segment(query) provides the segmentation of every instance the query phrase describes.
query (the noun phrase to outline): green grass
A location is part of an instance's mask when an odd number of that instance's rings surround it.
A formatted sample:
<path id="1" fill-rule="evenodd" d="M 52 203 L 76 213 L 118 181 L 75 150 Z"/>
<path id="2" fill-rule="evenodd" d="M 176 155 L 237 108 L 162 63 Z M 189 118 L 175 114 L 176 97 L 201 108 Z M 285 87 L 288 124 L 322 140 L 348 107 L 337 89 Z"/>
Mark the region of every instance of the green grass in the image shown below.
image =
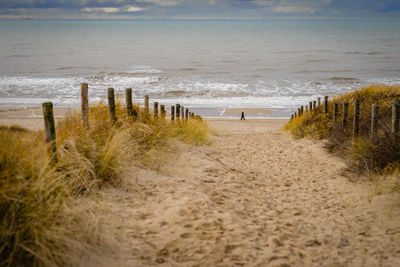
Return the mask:
<path id="1" fill-rule="evenodd" d="M 139 114 L 139 119 L 135 120 L 127 117 L 125 109 L 118 102 L 116 109 L 119 122 L 111 126 L 109 119 L 108 108 L 102 103 L 90 107 L 90 129 L 86 130 L 81 124 L 79 113 L 71 113 L 57 124 L 57 163 L 51 162 L 44 139 L 43 131 L 29 131 L 17 126 L 8 127 L 0 125 L 0 266 L 53 266 L 68 265 L 70 261 L 68 251 L 77 247 L 76 237 L 71 234 L 84 231 L 78 224 L 79 218 L 70 218 L 71 204 L 101 189 L 104 185 L 113 186 L 122 186 L 124 169 L 134 166 L 152 169 L 160 169 L 173 140 L 179 140 L 188 144 L 201 145 L 209 143 L 209 131 L 207 125 L 198 119 L 190 119 L 186 123 L 178 122 L 172 123 L 168 120 L 153 119 L 151 115 Z M 88 238 L 79 242 L 90 242 Z"/>

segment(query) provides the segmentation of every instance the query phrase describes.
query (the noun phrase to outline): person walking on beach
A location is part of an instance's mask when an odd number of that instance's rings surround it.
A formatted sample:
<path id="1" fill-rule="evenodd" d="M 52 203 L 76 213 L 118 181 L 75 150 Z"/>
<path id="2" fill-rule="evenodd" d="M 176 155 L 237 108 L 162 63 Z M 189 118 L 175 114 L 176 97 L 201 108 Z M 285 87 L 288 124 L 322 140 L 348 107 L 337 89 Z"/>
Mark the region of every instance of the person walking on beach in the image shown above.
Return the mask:
<path id="1" fill-rule="evenodd" d="M 241 120 L 245 120 L 244 112 L 242 112 L 241 115 Z"/>

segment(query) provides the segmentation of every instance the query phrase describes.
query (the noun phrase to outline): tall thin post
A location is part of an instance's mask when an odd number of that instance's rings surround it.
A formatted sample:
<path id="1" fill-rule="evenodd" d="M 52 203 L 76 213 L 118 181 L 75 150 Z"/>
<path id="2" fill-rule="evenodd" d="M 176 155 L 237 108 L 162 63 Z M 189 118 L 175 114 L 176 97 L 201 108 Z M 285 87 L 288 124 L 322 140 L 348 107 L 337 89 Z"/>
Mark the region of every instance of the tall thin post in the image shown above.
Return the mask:
<path id="1" fill-rule="evenodd" d="M 149 96 L 147 95 L 145 95 L 144 104 L 144 111 L 146 118 L 148 118 L 149 112 Z"/>
<path id="2" fill-rule="evenodd" d="M 179 121 L 180 117 L 180 104 L 176 104 L 176 120 Z"/>
<path id="3" fill-rule="evenodd" d="M 42 104 L 42 105 L 44 121 L 45 131 L 46 140 L 48 152 L 52 161 L 56 161 L 57 160 L 56 153 L 56 137 L 55 126 L 53 108 L 53 104 L 50 102 L 46 102 Z"/>
<path id="4" fill-rule="evenodd" d="M 111 122 L 114 123 L 117 121 L 115 106 L 115 105 L 114 88 L 108 88 L 108 96 L 109 110 L 109 114 Z"/>
<path id="5" fill-rule="evenodd" d="M 309 110 L 312 111 L 313 109 L 313 102 L 311 101 L 309 101 Z"/>
<path id="6" fill-rule="evenodd" d="M 165 109 L 165 105 L 160 105 L 160 111 L 162 120 L 163 119 L 165 119 L 166 114 Z"/>
<path id="7" fill-rule="evenodd" d="M 187 107 L 185 110 L 185 120 L 188 120 L 189 109 Z"/>
<path id="8" fill-rule="evenodd" d="M 316 101 L 313 101 L 313 110 L 316 110 L 317 109 L 316 105 Z"/>
<path id="9" fill-rule="evenodd" d="M 346 100 L 343 104 L 343 110 L 342 125 L 345 126 L 346 126 L 347 122 L 347 120 L 348 108 L 349 104 Z"/>
<path id="10" fill-rule="evenodd" d="M 88 93 L 88 84 L 86 83 L 81 83 L 81 105 L 82 125 L 88 129 L 89 129 L 89 112 Z"/>
<path id="11" fill-rule="evenodd" d="M 336 122 L 338 115 L 338 109 L 339 111 L 338 103 L 336 102 L 334 102 L 334 110 L 333 117 L 333 121 Z"/>
<path id="12" fill-rule="evenodd" d="M 132 88 L 126 88 L 126 109 L 128 118 L 132 116 L 133 115 L 133 111 L 132 96 Z"/>
<path id="13" fill-rule="evenodd" d="M 392 131 L 395 135 L 396 134 L 399 132 L 399 128 L 400 112 L 400 105 L 398 101 L 397 100 L 393 100 L 392 105 Z"/>
<path id="14" fill-rule="evenodd" d="M 328 96 L 324 96 L 324 113 L 327 114 L 328 112 Z"/>
<path id="15" fill-rule="evenodd" d="M 181 110 L 181 118 L 183 122 L 185 118 L 185 116 L 184 107 L 182 105 Z"/>
<path id="16" fill-rule="evenodd" d="M 304 111 L 304 106 L 301 106 L 301 111 L 299 115 L 303 115 Z"/>
<path id="17" fill-rule="evenodd" d="M 358 136 L 359 132 L 359 128 L 360 110 L 360 102 L 357 98 L 354 102 L 354 112 L 353 129 L 353 136 L 356 137 Z"/>
<path id="18" fill-rule="evenodd" d="M 157 119 L 158 117 L 158 102 L 154 102 L 154 118 Z"/>
<path id="19" fill-rule="evenodd" d="M 298 108 L 297 113 L 300 117 L 301 115 L 301 108 Z"/>
<path id="20" fill-rule="evenodd" d="M 173 106 L 171 106 L 171 121 L 174 121 L 175 117 L 175 107 Z"/>
<path id="21" fill-rule="evenodd" d="M 377 137 L 378 125 L 379 107 L 379 105 L 375 104 L 372 105 L 371 120 L 371 138 L 375 138 Z"/>
<path id="22" fill-rule="evenodd" d="M 321 97 L 319 97 L 317 98 L 318 108 L 320 108 L 321 104 Z"/>

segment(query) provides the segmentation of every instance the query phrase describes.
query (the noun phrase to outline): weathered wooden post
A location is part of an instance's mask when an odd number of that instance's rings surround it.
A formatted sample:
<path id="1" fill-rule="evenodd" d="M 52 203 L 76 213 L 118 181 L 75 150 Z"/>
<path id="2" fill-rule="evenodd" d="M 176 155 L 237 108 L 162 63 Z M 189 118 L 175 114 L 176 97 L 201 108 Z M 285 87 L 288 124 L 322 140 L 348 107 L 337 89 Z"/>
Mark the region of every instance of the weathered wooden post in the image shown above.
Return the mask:
<path id="1" fill-rule="evenodd" d="M 110 119 L 113 124 L 117 121 L 115 106 L 115 105 L 114 88 L 108 88 L 108 95 L 109 111 Z"/>
<path id="2" fill-rule="evenodd" d="M 128 118 L 129 118 L 133 115 L 133 111 L 132 96 L 132 88 L 126 88 L 126 110 Z"/>
<path id="3" fill-rule="evenodd" d="M 375 139 L 377 136 L 378 127 L 379 105 L 375 104 L 372 105 L 371 120 L 371 138 Z"/>
<path id="4" fill-rule="evenodd" d="M 145 95 L 144 106 L 144 112 L 147 120 L 149 117 L 149 96 L 147 95 Z"/>
<path id="5" fill-rule="evenodd" d="M 301 114 L 301 108 L 298 108 L 297 113 L 300 117 Z"/>
<path id="6" fill-rule="evenodd" d="M 181 108 L 181 116 L 183 122 L 185 118 L 185 110 L 183 106 Z"/>
<path id="7" fill-rule="evenodd" d="M 399 128 L 400 112 L 400 105 L 398 101 L 397 100 L 393 100 L 392 105 L 392 131 L 395 135 L 396 134 L 399 132 Z"/>
<path id="8" fill-rule="evenodd" d="M 334 109 L 333 118 L 333 122 L 336 122 L 338 115 L 338 108 L 339 110 L 338 105 L 338 103 L 336 102 L 334 102 Z"/>
<path id="9" fill-rule="evenodd" d="M 297 113 L 295 111 L 294 116 L 294 118 L 297 118 Z"/>
<path id="10" fill-rule="evenodd" d="M 185 110 L 185 120 L 188 120 L 189 116 L 188 118 L 189 113 L 189 109 L 187 107 Z"/>
<path id="11" fill-rule="evenodd" d="M 158 102 L 154 102 L 154 119 L 157 119 L 158 117 Z"/>
<path id="12" fill-rule="evenodd" d="M 44 121 L 45 131 L 46 140 L 48 153 L 52 161 L 57 161 L 56 150 L 57 150 L 56 145 L 56 137 L 55 126 L 53 108 L 53 104 L 50 102 L 46 102 L 42 104 L 42 105 Z"/>
<path id="13" fill-rule="evenodd" d="M 349 104 L 346 100 L 343 104 L 343 110 L 342 125 L 345 126 L 346 126 L 347 122 L 348 106 Z"/>
<path id="14" fill-rule="evenodd" d="M 180 118 L 180 104 L 176 104 L 176 109 L 175 107 L 176 111 L 176 118 L 178 122 Z"/>
<path id="15" fill-rule="evenodd" d="M 316 110 L 317 109 L 316 105 L 316 101 L 313 101 L 313 110 Z"/>
<path id="16" fill-rule="evenodd" d="M 299 115 L 303 115 L 304 111 L 304 106 L 301 106 L 301 111 Z"/>
<path id="17" fill-rule="evenodd" d="M 310 113 L 313 109 L 313 102 L 311 101 L 309 101 L 309 107 Z"/>
<path id="18" fill-rule="evenodd" d="M 89 112 L 88 93 L 88 84 L 86 83 L 81 83 L 81 105 L 82 125 L 88 129 L 89 129 Z"/>
<path id="19" fill-rule="evenodd" d="M 160 105 L 160 111 L 162 120 L 163 119 L 165 119 L 166 114 L 165 109 L 165 105 Z"/>
<path id="20" fill-rule="evenodd" d="M 354 112 L 353 129 L 353 136 L 356 137 L 358 136 L 359 132 L 359 128 L 360 110 L 360 102 L 357 98 L 354 102 Z"/>
<path id="21" fill-rule="evenodd" d="M 328 112 L 328 96 L 324 96 L 324 113 L 327 114 Z"/>
<path id="22" fill-rule="evenodd" d="M 317 98 L 318 108 L 320 108 L 321 104 L 321 97 L 319 97 Z"/>
<path id="23" fill-rule="evenodd" d="M 175 108 L 172 104 L 171 109 L 171 121 L 174 121 L 175 117 L 174 112 L 175 114 Z"/>

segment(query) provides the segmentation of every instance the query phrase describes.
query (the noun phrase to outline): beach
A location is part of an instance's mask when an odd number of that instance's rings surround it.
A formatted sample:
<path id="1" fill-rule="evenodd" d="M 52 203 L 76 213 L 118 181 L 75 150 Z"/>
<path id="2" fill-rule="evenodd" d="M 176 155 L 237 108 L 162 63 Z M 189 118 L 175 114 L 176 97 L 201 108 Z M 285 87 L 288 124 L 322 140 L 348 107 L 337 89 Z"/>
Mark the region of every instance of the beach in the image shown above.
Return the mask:
<path id="1" fill-rule="evenodd" d="M 327 153 L 322 143 L 304 139 L 297 140 L 281 129 L 287 120 L 267 119 L 258 119 L 242 121 L 238 119 L 205 119 L 212 130 L 212 144 L 204 146 L 195 146 L 178 143 L 173 145 L 173 152 L 160 171 L 136 167 L 126 171 L 124 188 L 107 187 L 89 199 L 85 199 L 85 205 L 95 206 L 88 220 L 95 218 L 97 230 L 100 234 L 95 247 L 82 256 L 80 252 L 72 257 L 75 262 L 85 266 L 148 266 L 152 265 L 171 266 L 400 266 L 400 256 L 398 245 L 400 241 L 400 209 L 394 197 L 389 195 L 375 196 L 370 202 L 371 188 L 367 182 L 353 183 L 345 175 L 356 175 L 343 172 L 346 166 L 343 160 Z"/>

